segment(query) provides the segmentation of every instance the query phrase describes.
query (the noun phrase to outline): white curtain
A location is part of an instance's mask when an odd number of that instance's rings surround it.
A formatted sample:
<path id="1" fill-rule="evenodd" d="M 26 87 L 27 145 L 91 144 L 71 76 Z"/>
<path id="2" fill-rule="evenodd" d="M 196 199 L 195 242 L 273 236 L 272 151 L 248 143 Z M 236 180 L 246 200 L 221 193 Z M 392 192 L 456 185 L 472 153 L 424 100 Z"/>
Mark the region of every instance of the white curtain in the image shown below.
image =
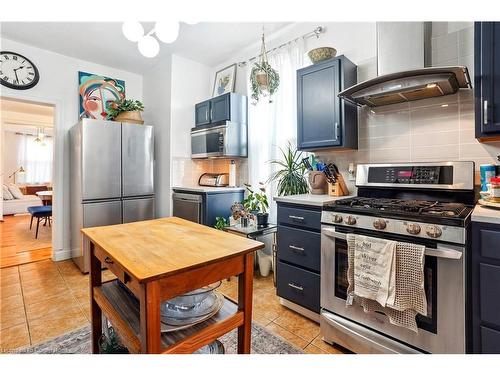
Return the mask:
<path id="1" fill-rule="evenodd" d="M 16 176 L 16 182 L 23 183 L 46 183 L 52 181 L 53 149 L 53 141 L 52 137 L 45 137 L 43 142 L 35 142 L 35 137 L 30 135 L 16 135 L 19 143 L 18 146 L 17 165 L 21 166 L 25 169 L 26 173 L 18 173 Z"/>
<path id="2" fill-rule="evenodd" d="M 260 99 L 256 105 L 249 104 L 249 136 L 248 181 L 254 188 L 258 187 L 259 182 L 266 182 L 277 167 L 268 162 L 273 159 L 282 159 L 279 147 L 286 148 L 287 142 L 291 142 L 292 146 L 296 147 L 296 71 L 303 67 L 304 41 L 301 39 L 289 44 L 275 53 L 268 56 L 269 63 L 280 75 L 280 84 L 278 90 L 272 97 L 272 103 L 265 97 Z M 267 193 L 270 206 L 270 222 L 276 222 L 276 206 L 272 199 L 276 194 L 276 183 L 267 184 Z M 249 64 L 247 71 L 247 83 L 249 76 L 253 64 Z M 248 96 L 251 102 L 250 84 Z"/>

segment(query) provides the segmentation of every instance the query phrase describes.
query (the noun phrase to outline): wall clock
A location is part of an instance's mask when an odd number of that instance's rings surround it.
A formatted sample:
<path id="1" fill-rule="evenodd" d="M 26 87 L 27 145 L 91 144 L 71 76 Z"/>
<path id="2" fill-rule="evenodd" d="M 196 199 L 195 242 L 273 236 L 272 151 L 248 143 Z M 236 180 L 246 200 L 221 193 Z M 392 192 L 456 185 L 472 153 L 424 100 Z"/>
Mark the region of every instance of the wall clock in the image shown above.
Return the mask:
<path id="1" fill-rule="evenodd" d="M 4 51 L 0 51 L 0 82 L 2 85 L 12 89 L 23 90 L 29 89 L 35 86 L 39 80 L 39 72 L 35 64 L 25 57 L 15 52 Z"/>

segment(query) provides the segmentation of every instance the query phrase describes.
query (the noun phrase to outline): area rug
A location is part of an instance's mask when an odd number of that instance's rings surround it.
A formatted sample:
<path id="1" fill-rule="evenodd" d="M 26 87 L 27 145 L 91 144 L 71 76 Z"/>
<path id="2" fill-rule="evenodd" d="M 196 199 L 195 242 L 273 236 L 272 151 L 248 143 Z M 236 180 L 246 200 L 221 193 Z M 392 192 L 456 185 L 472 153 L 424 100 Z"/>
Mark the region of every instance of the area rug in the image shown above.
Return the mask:
<path id="1" fill-rule="evenodd" d="M 91 353 L 91 333 L 90 326 L 84 327 L 43 343 L 19 350 L 17 353 L 47 354 L 87 354 Z M 256 323 L 252 323 L 252 338 L 251 353 L 256 354 L 303 354 L 302 350 L 286 342 Z M 233 330 L 219 339 L 224 345 L 226 354 L 235 354 L 237 350 L 237 331 Z"/>

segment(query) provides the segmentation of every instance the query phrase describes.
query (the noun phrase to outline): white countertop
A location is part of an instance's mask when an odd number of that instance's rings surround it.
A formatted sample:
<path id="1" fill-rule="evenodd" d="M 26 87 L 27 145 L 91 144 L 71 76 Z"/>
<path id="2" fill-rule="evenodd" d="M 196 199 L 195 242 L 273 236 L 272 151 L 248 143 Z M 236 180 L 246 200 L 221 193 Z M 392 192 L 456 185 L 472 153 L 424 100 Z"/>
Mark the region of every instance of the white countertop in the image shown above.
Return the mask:
<path id="1" fill-rule="evenodd" d="M 321 207 L 327 204 L 335 201 L 339 199 L 343 199 L 351 196 L 342 196 L 338 197 L 327 195 L 299 194 L 300 195 L 280 196 L 272 198 L 277 202 L 296 204 L 315 206 Z"/>
<path id="2" fill-rule="evenodd" d="M 176 190 L 191 192 L 205 193 L 222 192 L 231 192 L 242 191 L 246 189 L 243 187 L 212 187 L 202 186 L 182 187 L 178 187 L 178 186 L 171 189 Z"/>
<path id="3" fill-rule="evenodd" d="M 482 206 L 479 204 L 477 204 L 474 209 L 471 218 L 472 221 L 478 222 L 482 222 L 496 224 L 500 224 L 500 209 L 495 209 L 490 207 Z"/>

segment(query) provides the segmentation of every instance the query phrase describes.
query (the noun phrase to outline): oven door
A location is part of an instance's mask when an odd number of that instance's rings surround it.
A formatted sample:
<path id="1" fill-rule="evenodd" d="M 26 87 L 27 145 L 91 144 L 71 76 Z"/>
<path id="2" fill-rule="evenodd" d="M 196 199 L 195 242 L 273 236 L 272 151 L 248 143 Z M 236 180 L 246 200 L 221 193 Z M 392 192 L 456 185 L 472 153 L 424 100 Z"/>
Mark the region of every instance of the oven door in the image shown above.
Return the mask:
<path id="1" fill-rule="evenodd" d="M 365 313 L 360 305 L 346 306 L 347 276 L 348 261 L 346 236 L 352 229 L 323 225 L 321 241 L 321 303 L 322 311 L 321 322 L 323 335 L 327 341 L 333 341 L 346 346 L 356 352 L 411 352 L 415 350 L 432 353 L 465 353 L 465 312 L 464 247 L 440 244 L 426 239 L 410 239 L 414 243 L 418 243 L 426 246 L 424 273 L 424 284 L 428 309 L 426 317 L 417 314 L 418 333 L 392 324 L 383 313 Z M 357 229 L 355 233 L 398 241 L 409 242 L 407 237 Z"/>
<path id="2" fill-rule="evenodd" d="M 225 155 L 226 145 L 226 131 L 227 127 L 225 125 L 206 129 L 195 130 L 191 132 L 191 158 L 203 158 L 223 156 Z"/>

